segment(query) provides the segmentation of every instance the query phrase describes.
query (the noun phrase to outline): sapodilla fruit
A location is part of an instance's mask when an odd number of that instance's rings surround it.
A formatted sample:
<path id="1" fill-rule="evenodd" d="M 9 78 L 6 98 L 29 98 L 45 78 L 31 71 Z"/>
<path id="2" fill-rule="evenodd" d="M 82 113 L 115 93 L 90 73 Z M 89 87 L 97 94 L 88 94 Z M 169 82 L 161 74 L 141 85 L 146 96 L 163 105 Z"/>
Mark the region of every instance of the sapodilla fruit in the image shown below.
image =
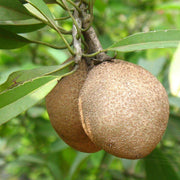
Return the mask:
<path id="1" fill-rule="evenodd" d="M 76 72 L 71 75 L 65 77 L 59 81 L 59 82 L 51 92 L 47 95 L 46 100 L 46 105 L 47 109 L 50 119 L 52 125 L 58 134 L 68 145 L 77 150 L 84 152 L 91 153 L 100 150 L 100 148 L 96 147 L 91 141 L 85 133 L 82 127 L 82 126 L 78 109 L 78 100 L 79 92 L 86 78 L 87 74 L 87 68 L 86 64 L 84 60 L 80 63 L 79 69 Z"/>
<path id="2" fill-rule="evenodd" d="M 88 74 L 88 76 L 80 92 L 79 101 L 79 109 L 84 130 L 91 140 L 99 147 L 100 147 L 109 153 L 121 158 L 134 159 L 142 158 L 149 154 L 154 149 L 161 139 L 167 126 L 169 114 L 169 108 L 168 97 L 164 88 L 158 80 L 151 73 L 139 66 L 128 62 L 117 60 L 112 61 L 114 62 L 104 62 L 92 69 Z"/>

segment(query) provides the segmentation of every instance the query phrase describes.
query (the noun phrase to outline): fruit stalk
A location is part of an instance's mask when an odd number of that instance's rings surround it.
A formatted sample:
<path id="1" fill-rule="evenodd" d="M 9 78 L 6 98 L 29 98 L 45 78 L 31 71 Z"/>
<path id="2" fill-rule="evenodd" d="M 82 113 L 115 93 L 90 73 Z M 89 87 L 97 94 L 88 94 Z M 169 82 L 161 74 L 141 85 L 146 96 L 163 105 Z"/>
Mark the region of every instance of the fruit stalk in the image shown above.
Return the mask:
<path id="1" fill-rule="evenodd" d="M 88 47 L 89 47 L 87 51 L 88 53 L 92 53 L 97 52 L 103 50 L 102 46 L 93 27 L 92 26 L 85 31 L 83 31 L 83 35 L 86 43 L 87 43 Z M 81 8 L 82 10 L 82 25 L 85 30 L 89 25 L 90 21 L 90 19 L 93 17 L 90 17 L 90 14 L 88 14 L 85 4 L 82 4 Z M 103 61 L 112 59 L 104 52 L 100 52 L 102 53 L 97 54 L 96 57 L 97 60 L 102 62 Z"/>
<path id="2" fill-rule="evenodd" d="M 81 62 L 82 55 L 81 40 L 81 34 L 78 33 L 78 29 L 77 28 L 79 28 L 79 31 L 81 29 L 82 25 L 82 21 L 80 17 L 80 15 L 77 9 L 75 7 L 74 12 L 74 14 L 73 15 L 75 20 L 77 24 L 77 27 L 74 23 L 73 26 L 72 32 L 73 40 L 73 44 L 75 49 L 76 55 L 75 54 L 75 59 L 74 59 L 77 64 L 80 60 Z"/>

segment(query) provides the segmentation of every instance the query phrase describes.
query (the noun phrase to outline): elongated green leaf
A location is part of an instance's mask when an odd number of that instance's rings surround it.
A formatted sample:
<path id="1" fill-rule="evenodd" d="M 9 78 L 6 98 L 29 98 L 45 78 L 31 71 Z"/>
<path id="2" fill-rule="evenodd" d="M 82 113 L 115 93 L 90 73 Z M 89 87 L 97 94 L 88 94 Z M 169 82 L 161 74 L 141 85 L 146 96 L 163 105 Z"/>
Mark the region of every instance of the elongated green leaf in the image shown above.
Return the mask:
<path id="1" fill-rule="evenodd" d="M 0 49 L 12 49 L 19 48 L 28 44 L 32 42 L 31 41 L 23 37 L 9 31 L 5 30 L 1 28 L 0 29 Z"/>
<path id="2" fill-rule="evenodd" d="M 41 77 L 30 82 L 25 83 L 1 94 L 0 95 L 0 125 L 4 123 L 23 112 L 35 104 L 40 100 L 46 96 L 57 83 L 57 78 L 53 76 L 47 76 L 45 77 Z"/>
<path id="3" fill-rule="evenodd" d="M 171 164 L 171 163 L 166 157 L 164 153 L 158 149 L 155 149 L 151 154 L 144 159 L 146 172 L 146 179 L 149 180 L 161 180 L 159 179 L 168 180 L 172 179 L 175 180 L 179 180 L 177 173 Z"/>
<path id="4" fill-rule="evenodd" d="M 53 4 L 51 3 L 56 3 L 56 0 L 43 0 L 46 2 L 44 3 Z"/>
<path id="5" fill-rule="evenodd" d="M 27 70 L 23 70 L 14 72 L 8 77 L 7 81 L 0 85 L 0 93 L 1 93 L 6 90 L 13 88 L 27 81 L 32 80 L 39 77 L 44 76 L 46 76 L 52 74 L 55 76 L 60 76 L 70 71 L 71 70 L 73 65 L 74 65 L 74 61 L 70 61 L 61 65 L 51 66 L 46 66 L 33 69 Z"/>
<path id="6" fill-rule="evenodd" d="M 159 11 L 159 9 L 163 10 L 167 10 L 172 9 L 170 10 L 175 9 L 180 9 L 180 2 L 167 2 L 169 3 L 164 3 L 157 6 L 156 9 L 158 9 Z"/>
<path id="7" fill-rule="evenodd" d="M 180 44 L 179 46 L 174 54 L 174 55 L 171 62 L 169 70 L 169 81 L 171 93 L 175 96 L 179 96 L 180 98 Z"/>
<path id="8" fill-rule="evenodd" d="M 59 166 L 57 165 L 59 164 L 51 161 L 48 161 L 46 164 L 49 169 L 55 180 L 62 179 L 63 179 L 63 174 Z"/>
<path id="9" fill-rule="evenodd" d="M 55 25 L 55 22 L 53 16 L 50 11 L 48 7 L 44 1 L 42 0 L 37 0 L 39 1 L 35 0 L 25 0 L 32 5 L 34 7 L 47 19 L 53 24 Z"/>
<path id="10" fill-rule="evenodd" d="M 27 3 L 26 0 L 18 0 L 23 4 Z"/>
<path id="11" fill-rule="evenodd" d="M 74 174 L 77 170 L 81 163 L 89 156 L 91 155 L 88 153 L 84 153 L 78 152 L 78 153 L 70 169 L 69 173 L 69 177 L 67 178 L 71 179 L 72 179 L 72 178 Z"/>
<path id="12" fill-rule="evenodd" d="M 45 3 L 49 4 L 56 3 L 56 0 L 44 0 Z M 27 3 L 26 0 L 18 0 L 24 4 L 25 3 Z"/>
<path id="13" fill-rule="evenodd" d="M 171 96 L 167 99 L 169 99 L 169 103 L 172 107 L 173 106 L 180 108 L 180 97 Z"/>
<path id="14" fill-rule="evenodd" d="M 0 21 L 5 21 L 10 20 L 8 21 L 15 20 L 23 20 L 32 18 L 30 14 L 26 9 L 19 1 L 20 0 L 0 0 Z"/>
<path id="15" fill-rule="evenodd" d="M 180 42 L 180 30 L 166 30 L 164 31 L 158 31 L 143 33 L 138 33 L 130 36 L 112 45 L 111 47 L 107 48 L 107 50 L 117 51 L 124 52 L 128 52 L 132 51 L 149 49 L 156 48 L 160 48 L 177 47 Z"/>
<path id="16" fill-rule="evenodd" d="M 45 161 L 40 157 L 36 155 L 24 155 L 20 156 L 18 160 L 21 161 L 29 163 L 41 164 L 45 164 Z"/>
<path id="17" fill-rule="evenodd" d="M 153 61 L 149 61 L 144 59 L 139 59 L 138 64 L 143 67 L 150 72 L 155 76 L 159 76 L 157 75 L 163 70 L 161 69 L 165 66 L 164 65 L 166 62 L 165 58 L 160 58 Z"/>
<path id="18" fill-rule="evenodd" d="M 63 141 L 58 139 L 58 140 L 51 144 L 50 151 L 53 153 L 60 151 L 61 151 L 68 148 L 69 146 Z"/>
<path id="19" fill-rule="evenodd" d="M 115 157 L 110 154 L 106 152 L 104 152 L 103 156 L 100 162 L 98 170 L 96 176 L 99 178 L 97 179 L 101 179 L 103 176 L 105 172 L 107 172 L 108 169 L 110 164 L 111 164 L 111 163 L 113 159 Z"/>
<path id="20" fill-rule="evenodd" d="M 34 31 L 44 27 L 46 25 L 41 22 L 37 20 L 33 19 L 27 19 L 27 20 L 11 21 L 0 21 L 0 28 L 2 28 L 9 31 L 17 33 L 25 33 Z"/>
<path id="21" fill-rule="evenodd" d="M 177 142 L 180 138 L 180 132 L 179 134 L 180 130 L 180 116 L 176 115 L 177 114 L 170 113 L 168 126 L 166 131 L 166 135 L 169 136 L 173 136 L 173 138 L 177 139 Z"/>

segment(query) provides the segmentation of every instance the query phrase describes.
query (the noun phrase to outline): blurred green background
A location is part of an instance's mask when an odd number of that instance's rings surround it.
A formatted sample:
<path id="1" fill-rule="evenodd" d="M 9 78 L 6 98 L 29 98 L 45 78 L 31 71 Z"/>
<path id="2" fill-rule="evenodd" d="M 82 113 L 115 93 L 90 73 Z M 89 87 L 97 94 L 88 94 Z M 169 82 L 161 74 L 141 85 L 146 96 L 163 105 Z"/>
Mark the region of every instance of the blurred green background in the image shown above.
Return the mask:
<path id="1" fill-rule="evenodd" d="M 180 45 L 179 48 L 157 49 L 126 53 L 118 53 L 117 58 L 132 62 L 141 65 L 157 77 L 162 83 L 166 89 L 169 96 L 170 108 L 170 115 L 168 127 L 163 139 L 152 153 L 148 157 L 138 160 L 129 160 L 117 158 L 102 151 L 92 154 L 78 152 L 66 145 L 57 135 L 51 126 L 45 106 L 45 100 L 41 101 L 35 106 L 0 127 L 0 180 L 72 180 L 134 180 L 138 179 L 157 180 L 176 180 L 180 179 Z M 142 32 L 171 29 L 180 29 L 180 1 L 164 0 L 96 0 L 94 8 L 94 26 L 104 48 L 121 39 L 127 36 L 138 32 Z M 56 50 L 46 47 L 38 45 L 31 45 L 18 49 L 9 51 L 5 50 L 0 50 L 0 83 L 3 83 L 11 72 L 21 69 L 29 69 L 44 65 L 51 65 L 60 64 L 69 57 L 69 53 L 64 50 Z M 47 28 L 25 35 L 30 38 L 55 44 L 59 41 L 56 34 Z M 55 5 L 48 5 L 56 17 L 64 16 L 64 11 Z M 67 29 L 71 29 L 72 21 L 62 21 L 62 26 Z M 113 56 L 112 52 L 108 53 Z"/>

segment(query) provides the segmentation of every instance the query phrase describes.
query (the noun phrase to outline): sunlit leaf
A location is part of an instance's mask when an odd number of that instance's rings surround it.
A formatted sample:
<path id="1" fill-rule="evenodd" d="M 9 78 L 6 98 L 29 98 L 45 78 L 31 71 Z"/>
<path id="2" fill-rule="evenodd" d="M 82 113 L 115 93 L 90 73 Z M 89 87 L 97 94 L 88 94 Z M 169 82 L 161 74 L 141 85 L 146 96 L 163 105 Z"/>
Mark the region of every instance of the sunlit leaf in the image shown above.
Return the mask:
<path id="1" fill-rule="evenodd" d="M 156 48 L 161 48 L 176 47 L 179 45 L 180 41 L 180 30 L 166 30 L 162 31 L 155 31 L 149 32 L 143 33 L 145 32 L 135 34 L 127 37 L 112 45 L 111 47 L 107 48 L 107 50 L 117 51 L 124 52 L 128 52 L 132 51 L 149 49 Z"/>
<path id="2" fill-rule="evenodd" d="M 174 55 L 170 65 L 169 74 L 169 81 L 171 93 L 175 96 L 180 96 L 180 46 L 179 46 Z"/>
<path id="3" fill-rule="evenodd" d="M 47 21 L 49 21 L 53 24 L 55 25 L 55 22 L 53 16 L 50 11 L 48 7 L 44 1 L 42 0 L 37 0 L 39 1 L 35 0 L 25 0 L 32 5 L 34 7 L 47 19 L 49 20 Z"/>
<path id="4" fill-rule="evenodd" d="M 14 88 L 15 87 L 27 81 L 32 80 L 35 78 L 43 76 L 52 74 L 55 75 L 60 76 L 70 71 L 71 70 L 73 65 L 74 65 L 74 61 L 70 61 L 61 65 L 51 66 L 46 66 L 33 69 L 27 70 L 22 70 L 14 72 L 13 73 L 9 75 L 8 79 L 2 84 L 0 86 L 0 93 L 8 89 Z"/>
<path id="5" fill-rule="evenodd" d="M 36 106 L 32 107 L 27 110 L 28 117 L 29 116 L 33 118 L 37 118 L 42 116 L 45 112 L 45 108 Z"/>
<path id="6" fill-rule="evenodd" d="M 45 77 L 41 77 L 30 82 L 25 83 L 1 94 L 0 95 L 0 125 L 4 123 L 23 112 L 35 104 L 40 100 L 46 96 L 57 83 L 57 78 L 53 76 L 47 76 Z"/>
<path id="7" fill-rule="evenodd" d="M 166 2 L 168 3 L 163 3 L 157 6 L 156 9 L 159 10 L 167 10 L 172 9 L 170 10 L 177 9 L 179 10 L 180 8 L 180 2 Z"/>

